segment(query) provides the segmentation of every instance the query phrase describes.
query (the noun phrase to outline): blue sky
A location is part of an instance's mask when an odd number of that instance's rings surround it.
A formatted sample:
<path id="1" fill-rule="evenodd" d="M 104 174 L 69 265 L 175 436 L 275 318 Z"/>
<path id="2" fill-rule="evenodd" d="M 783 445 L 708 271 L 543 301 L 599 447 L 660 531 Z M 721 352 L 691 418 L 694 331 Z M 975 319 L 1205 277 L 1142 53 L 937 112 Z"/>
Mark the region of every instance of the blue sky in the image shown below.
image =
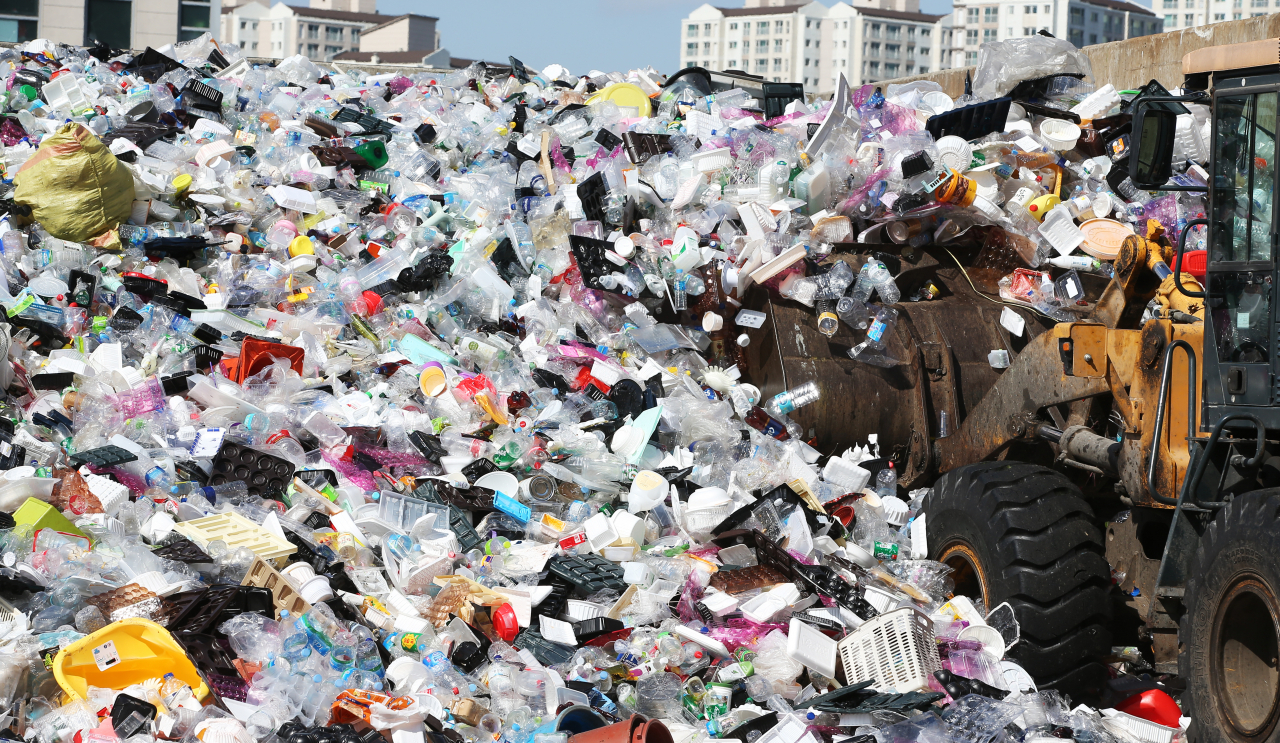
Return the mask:
<path id="1" fill-rule="evenodd" d="M 556 61 L 578 74 L 594 68 L 604 71 L 622 70 L 650 65 L 667 74 L 677 70 L 679 46 L 679 21 L 703 2 L 696 0 L 557 0 L 553 2 L 516 2 L 512 0 L 477 0 L 445 3 L 416 0 L 378 0 L 378 12 L 389 14 L 415 13 L 437 17 L 442 44 L 456 57 L 506 61 L 509 54 L 538 69 Z M 921 0 L 922 12 L 949 12 L 952 0 Z M 727 7 L 741 7 L 743 0 L 716 0 L 712 4 Z M 825 5 L 834 5 L 836 0 L 826 0 Z"/>
<path id="2" fill-rule="evenodd" d="M 554 2 L 516 2 L 512 0 L 476 0 L 444 3 L 419 0 L 378 0 L 378 12 L 389 14 L 414 13 L 438 17 L 442 44 L 456 57 L 504 61 L 512 54 L 528 65 L 540 69 L 556 61 L 579 75 L 593 68 L 605 71 L 626 70 L 651 64 L 664 74 L 674 72 L 678 63 L 680 19 L 702 4 L 699 0 L 558 0 Z M 922 13 L 943 13 L 951 11 L 951 0 L 920 0 Z M 713 4 L 729 7 L 741 7 L 743 0 L 716 0 Z M 1150 0 L 1136 0 L 1149 8 Z M 829 7 L 838 0 L 824 0 Z"/>

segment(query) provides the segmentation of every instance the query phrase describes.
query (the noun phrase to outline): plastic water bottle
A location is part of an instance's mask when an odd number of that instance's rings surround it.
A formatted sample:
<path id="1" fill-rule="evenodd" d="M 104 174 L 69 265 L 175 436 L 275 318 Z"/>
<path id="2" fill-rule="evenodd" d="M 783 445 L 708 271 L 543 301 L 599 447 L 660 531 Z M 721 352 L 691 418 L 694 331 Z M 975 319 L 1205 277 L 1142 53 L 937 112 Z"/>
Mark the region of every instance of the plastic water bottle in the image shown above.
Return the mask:
<path id="1" fill-rule="evenodd" d="M 897 475 L 892 463 L 889 463 L 888 467 L 884 469 L 877 475 L 876 482 L 876 493 L 880 498 L 895 497 L 897 492 Z"/>
<path id="2" fill-rule="evenodd" d="M 772 398 L 765 406 L 767 411 L 772 415 L 776 417 L 787 415 L 802 407 L 818 400 L 820 396 L 820 391 L 815 381 L 809 381 L 790 390 L 780 393 Z"/>

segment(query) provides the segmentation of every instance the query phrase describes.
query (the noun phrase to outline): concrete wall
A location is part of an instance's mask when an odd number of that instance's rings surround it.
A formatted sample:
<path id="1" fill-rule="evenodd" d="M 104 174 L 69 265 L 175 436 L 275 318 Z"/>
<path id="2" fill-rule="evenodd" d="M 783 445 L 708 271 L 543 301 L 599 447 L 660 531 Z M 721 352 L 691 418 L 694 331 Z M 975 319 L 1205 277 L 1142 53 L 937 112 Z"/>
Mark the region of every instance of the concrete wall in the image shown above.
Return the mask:
<path id="1" fill-rule="evenodd" d="M 406 15 L 385 24 L 375 30 L 368 29 L 361 33 L 359 48 L 360 52 L 395 52 L 423 50 L 428 51 L 435 49 L 436 33 L 434 18 L 414 15 Z"/>
<path id="2" fill-rule="evenodd" d="M 1137 88 L 1154 78 L 1170 89 L 1182 84 L 1181 60 L 1184 55 L 1201 48 L 1280 37 L 1280 13 L 1253 18 L 1222 22 L 1198 28 L 1181 30 L 1121 41 L 1084 47 L 1083 51 L 1091 61 L 1094 84 L 1111 83 L 1118 90 Z M 881 86 L 918 80 L 931 80 L 939 83 L 948 95 L 955 97 L 963 93 L 965 73 L 973 74 L 974 68 L 968 67 L 880 82 Z"/>
<path id="3" fill-rule="evenodd" d="M 149 46 L 155 48 L 178 41 L 179 17 L 179 4 L 177 0 L 135 0 L 132 4 L 131 34 L 133 47 L 144 49 Z M 220 19 L 220 3 L 215 3 L 211 9 L 211 23 L 216 24 Z M 214 25 L 208 30 L 216 35 L 218 28 Z"/>

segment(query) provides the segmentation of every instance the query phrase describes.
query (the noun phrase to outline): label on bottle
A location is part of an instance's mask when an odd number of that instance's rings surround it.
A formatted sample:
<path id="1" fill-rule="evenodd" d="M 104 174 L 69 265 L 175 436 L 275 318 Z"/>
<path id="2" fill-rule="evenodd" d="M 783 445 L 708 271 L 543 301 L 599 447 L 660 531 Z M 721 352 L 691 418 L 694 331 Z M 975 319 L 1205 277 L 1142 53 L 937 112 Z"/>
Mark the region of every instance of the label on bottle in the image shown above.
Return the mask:
<path id="1" fill-rule="evenodd" d="M 873 546 L 873 554 L 876 559 L 881 560 L 897 560 L 899 552 L 899 545 L 893 542 L 887 543 L 876 541 Z"/>
<path id="2" fill-rule="evenodd" d="M 878 320 L 872 322 L 867 332 L 867 338 L 873 342 L 880 343 L 886 328 L 885 322 Z"/>
<path id="3" fill-rule="evenodd" d="M 584 530 L 576 533 L 559 540 L 560 549 L 569 550 L 587 542 L 587 537 Z"/>
<path id="4" fill-rule="evenodd" d="M 787 433 L 785 426 L 781 423 L 771 418 L 770 417 L 761 430 L 764 434 L 773 438 L 779 438 L 780 435 Z"/>

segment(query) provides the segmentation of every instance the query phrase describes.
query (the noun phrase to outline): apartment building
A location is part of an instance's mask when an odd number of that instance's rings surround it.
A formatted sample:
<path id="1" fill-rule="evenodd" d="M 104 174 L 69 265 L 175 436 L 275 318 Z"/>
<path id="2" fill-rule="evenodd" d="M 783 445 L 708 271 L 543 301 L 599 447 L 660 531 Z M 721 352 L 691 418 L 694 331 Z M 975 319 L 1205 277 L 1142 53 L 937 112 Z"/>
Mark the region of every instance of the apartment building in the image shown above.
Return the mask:
<path id="1" fill-rule="evenodd" d="M 954 4 L 952 67 L 976 65 L 980 45 L 987 42 L 1034 35 L 1043 29 L 1080 47 L 1160 33 L 1168 29 L 1162 18 L 1148 8 L 1127 0 L 1055 0 L 1035 2 L 1012 2 L 996 3 L 973 0 L 956 0 Z"/>
<path id="2" fill-rule="evenodd" d="M 42 38 L 73 45 L 91 44 L 101 41 L 115 48 L 140 49 L 150 46 L 156 48 L 197 37 L 203 33 L 216 30 L 221 8 L 221 0 L 6 0 L 0 4 L 0 41 L 19 42 Z"/>
<path id="3" fill-rule="evenodd" d="M 951 40 L 951 16 L 919 13 L 919 0 L 889 0 L 884 4 L 898 7 L 876 7 L 861 3 L 854 5 L 840 3 L 832 7 L 823 21 L 823 45 L 829 51 L 821 57 L 823 65 L 818 93 L 826 93 L 834 90 L 839 74 L 843 73 L 849 82 L 856 85 L 931 72 L 949 67 Z"/>
<path id="4" fill-rule="evenodd" d="M 1228 20 L 1238 20 L 1248 17 L 1254 17 L 1280 11 L 1280 0 L 1153 0 L 1155 12 L 1162 16 L 1164 31 L 1195 27 Z"/>
<path id="5" fill-rule="evenodd" d="M 826 15 L 828 9 L 820 3 L 763 5 L 757 0 L 754 5 L 749 1 L 747 8 L 720 8 L 705 4 L 692 11 L 681 23 L 681 66 L 701 66 L 709 69 L 741 71 L 763 76 L 774 82 L 797 82 L 809 85 L 817 84 L 821 31 L 819 23 Z"/>
<path id="6" fill-rule="evenodd" d="M 269 5 L 270 0 L 250 0 L 223 8 L 220 39 L 237 44 L 249 56 L 283 58 L 300 54 L 317 61 L 330 61 L 339 55 L 366 52 L 412 52 L 423 58 L 439 49 L 439 35 L 436 29 L 437 18 L 417 14 L 389 15 L 376 13 L 376 0 L 311 0 L 309 7 L 281 3 Z"/>
<path id="7" fill-rule="evenodd" d="M 844 1 L 830 8 L 820 3 L 785 4 L 779 0 L 748 0 L 744 8 L 726 8 L 703 4 L 681 21 L 681 66 L 698 66 L 718 70 L 737 70 L 759 75 L 776 82 L 797 82 L 818 93 L 832 91 L 841 72 L 852 82 L 869 82 L 944 68 L 951 42 L 950 15 L 919 14 L 919 0 L 853 0 L 853 4 Z"/>

